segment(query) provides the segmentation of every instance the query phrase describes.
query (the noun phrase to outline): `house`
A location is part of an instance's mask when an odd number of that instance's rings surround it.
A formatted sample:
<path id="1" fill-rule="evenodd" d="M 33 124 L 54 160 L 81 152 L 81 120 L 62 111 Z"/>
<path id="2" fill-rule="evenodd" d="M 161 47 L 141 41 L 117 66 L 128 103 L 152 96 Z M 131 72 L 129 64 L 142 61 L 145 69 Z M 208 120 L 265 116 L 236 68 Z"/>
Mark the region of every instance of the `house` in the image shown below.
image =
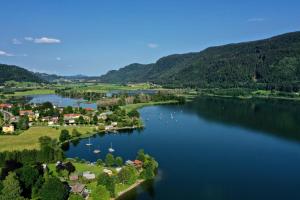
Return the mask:
<path id="1" fill-rule="evenodd" d="M 85 192 L 86 186 L 83 184 L 77 183 L 73 185 L 71 185 L 71 192 L 76 193 L 74 194 L 79 194 L 85 196 Z"/>
<path id="2" fill-rule="evenodd" d="M 122 169 L 122 167 L 117 167 L 116 170 L 118 174 Z"/>
<path id="3" fill-rule="evenodd" d="M 34 112 L 31 110 L 20 110 L 19 113 L 20 116 L 26 116 L 24 115 L 30 116 L 28 115 L 33 116 L 34 116 Z"/>
<path id="4" fill-rule="evenodd" d="M 14 116 L 10 118 L 11 123 L 17 123 L 19 120 L 19 116 Z"/>
<path id="5" fill-rule="evenodd" d="M 111 122 L 111 124 L 114 128 L 115 127 L 119 124 L 116 122 Z"/>
<path id="6" fill-rule="evenodd" d="M 50 118 L 48 122 L 48 126 L 53 126 L 53 125 L 58 123 L 59 119 L 58 117 L 53 117 L 51 118 Z"/>
<path id="7" fill-rule="evenodd" d="M 110 125 L 106 126 L 105 127 L 105 131 L 108 131 L 113 129 L 114 127 Z"/>
<path id="8" fill-rule="evenodd" d="M 34 113 L 32 110 L 20 110 L 19 113 L 20 116 L 28 116 L 30 122 L 39 117 L 39 113 L 37 112 Z"/>
<path id="9" fill-rule="evenodd" d="M 70 175 L 69 177 L 70 181 L 77 181 L 79 179 L 78 175 Z"/>
<path id="10" fill-rule="evenodd" d="M 134 160 L 133 163 L 136 168 L 141 168 L 143 164 L 143 162 L 139 160 Z"/>
<path id="11" fill-rule="evenodd" d="M 41 120 L 42 122 L 46 122 L 50 121 L 50 117 L 48 116 L 46 117 L 42 117 Z"/>
<path id="12" fill-rule="evenodd" d="M 92 180 L 96 178 L 96 175 L 95 174 L 90 172 L 91 171 L 87 171 L 82 173 L 84 174 L 82 175 L 85 179 L 90 180 Z"/>
<path id="13" fill-rule="evenodd" d="M 81 115 L 79 114 L 64 114 L 64 119 L 65 123 L 70 124 L 75 124 L 76 120 L 77 118 L 78 120 Z"/>
<path id="14" fill-rule="evenodd" d="M 134 165 L 134 162 L 130 160 L 128 160 L 124 163 L 127 165 Z"/>
<path id="15" fill-rule="evenodd" d="M 107 118 L 107 114 L 106 113 L 102 113 L 96 117 L 98 117 L 98 120 L 103 119 L 101 120 L 106 120 Z"/>
<path id="16" fill-rule="evenodd" d="M 89 112 L 93 112 L 95 110 L 92 108 L 84 108 L 85 111 Z"/>
<path id="17" fill-rule="evenodd" d="M 103 169 L 103 172 L 110 176 L 114 174 L 113 173 L 111 170 L 107 169 Z"/>
<path id="18" fill-rule="evenodd" d="M 14 126 L 12 125 L 4 125 L 2 128 L 2 132 L 6 134 L 13 133 L 14 131 Z"/>
<path id="19" fill-rule="evenodd" d="M 0 109 L 8 109 L 12 108 L 13 105 L 11 104 L 0 104 Z"/>

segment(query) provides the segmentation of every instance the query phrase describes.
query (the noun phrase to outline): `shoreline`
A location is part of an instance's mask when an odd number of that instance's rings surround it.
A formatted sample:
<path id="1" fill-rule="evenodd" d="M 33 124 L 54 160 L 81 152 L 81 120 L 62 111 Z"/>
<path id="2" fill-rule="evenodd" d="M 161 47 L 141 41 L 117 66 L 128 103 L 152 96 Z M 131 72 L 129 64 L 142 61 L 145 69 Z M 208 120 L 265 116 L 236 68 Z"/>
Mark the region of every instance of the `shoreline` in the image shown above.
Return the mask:
<path id="1" fill-rule="evenodd" d="M 139 186 L 147 180 L 141 179 L 139 180 L 137 180 L 137 182 L 130 186 L 126 189 L 118 193 L 116 197 L 115 198 L 111 198 L 111 200 L 117 200 L 125 194 L 130 191 L 134 189 Z"/>
<path id="2" fill-rule="evenodd" d="M 227 98 L 231 98 L 243 100 L 260 99 L 274 100 L 278 100 L 293 101 L 297 102 L 300 101 L 300 98 L 287 97 L 273 96 L 265 96 L 261 95 L 255 96 L 250 95 L 248 96 L 235 96 L 225 95 L 209 94 L 199 94 L 200 98 L 201 96 L 206 97 L 212 97 Z"/>

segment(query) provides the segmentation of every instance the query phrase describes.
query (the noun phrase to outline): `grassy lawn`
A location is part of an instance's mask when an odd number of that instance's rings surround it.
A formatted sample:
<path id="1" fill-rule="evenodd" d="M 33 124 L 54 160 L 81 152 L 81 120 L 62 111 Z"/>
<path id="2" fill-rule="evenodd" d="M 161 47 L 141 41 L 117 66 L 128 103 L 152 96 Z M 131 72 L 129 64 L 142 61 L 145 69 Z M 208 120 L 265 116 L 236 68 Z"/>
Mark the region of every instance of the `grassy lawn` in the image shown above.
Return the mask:
<path id="1" fill-rule="evenodd" d="M 50 89 L 36 89 L 32 90 L 19 92 L 16 92 L 13 94 L 6 95 L 9 96 L 26 96 L 35 95 L 50 94 L 54 94 L 55 92 L 54 90 Z"/>
<path id="2" fill-rule="evenodd" d="M 19 135 L 1 135 L 0 138 L 0 151 L 11 151 L 15 150 L 34 149 L 39 149 L 39 144 L 38 139 L 42 136 L 48 136 L 52 138 L 58 139 L 61 131 L 62 129 L 66 129 L 70 131 L 71 132 L 75 127 L 82 135 L 87 134 L 87 132 L 93 132 L 93 127 L 78 127 L 80 126 L 72 127 L 60 127 L 59 129 L 43 126 L 45 127 L 32 127 Z"/>
<path id="3" fill-rule="evenodd" d="M 101 166 L 94 165 L 90 165 L 86 163 L 80 163 L 72 161 L 72 163 L 75 167 L 76 169 L 75 173 L 81 174 L 82 173 L 86 171 L 89 171 L 93 173 L 97 176 L 103 172 L 103 167 Z M 56 173 L 56 169 L 55 169 L 56 167 L 54 163 L 52 163 L 48 165 L 49 169 L 49 170 L 53 172 L 53 175 L 57 175 Z"/>
<path id="4" fill-rule="evenodd" d="M 83 91 L 100 92 L 106 92 L 114 90 L 136 90 L 151 89 L 151 88 L 150 84 L 145 83 L 128 85 L 112 84 L 106 84 L 98 83 L 100 84 L 88 85 L 82 85 L 76 88 L 77 91 Z"/>
<path id="5" fill-rule="evenodd" d="M 129 104 L 121 107 L 123 108 L 128 112 L 132 110 L 141 108 L 147 106 L 157 105 L 168 104 L 173 104 L 178 102 L 175 100 L 168 100 L 170 101 L 155 102 L 141 103 L 133 104 Z"/>

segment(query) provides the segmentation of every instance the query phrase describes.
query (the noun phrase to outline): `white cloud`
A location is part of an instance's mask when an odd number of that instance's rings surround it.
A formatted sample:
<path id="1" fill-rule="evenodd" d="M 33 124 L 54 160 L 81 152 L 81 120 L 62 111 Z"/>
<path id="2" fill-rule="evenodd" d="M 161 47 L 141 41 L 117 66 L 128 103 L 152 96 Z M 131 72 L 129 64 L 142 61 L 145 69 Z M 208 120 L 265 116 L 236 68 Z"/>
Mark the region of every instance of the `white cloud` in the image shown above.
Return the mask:
<path id="1" fill-rule="evenodd" d="M 61 57 L 56 57 L 56 60 L 59 61 L 61 60 Z"/>
<path id="2" fill-rule="evenodd" d="M 23 43 L 19 40 L 15 38 L 13 40 L 12 38 L 12 43 L 16 45 L 22 44 Z"/>
<path id="3" fill-rule="evenodd" d="M 35 38 L 34 40 L 34 43 L 43 44 L 49 44 L 60 43 L 62 42 L 58 39 L 52 38 L 43 37 L 39 38 Z"/>
<path id="4" fill-rule="evenodd" d="M 29 41 L 33 41 L 33 38 L 31 37 L 24 37 L 24 40 Z"/>
<path id="5" fill-rule="evenodd" d="M 160 46 L 158 44 L 154 43 L 150 43 L 146 45 L 148 46 L 148 47 L 153 49 L 154 48 L 158 48 Z"/>
<path id="6" fill-rule="evenodd" d="M 251 22 L 261 22 L 266 20 L 263 18 L 251 18 L 246 21 Z"/>
<path id="7" fill-rule="evenodd" d="M 1 51 L 0 49 L 0 56 L 15 56 L 12 54 L 8 53 L 4 51 Z"/>

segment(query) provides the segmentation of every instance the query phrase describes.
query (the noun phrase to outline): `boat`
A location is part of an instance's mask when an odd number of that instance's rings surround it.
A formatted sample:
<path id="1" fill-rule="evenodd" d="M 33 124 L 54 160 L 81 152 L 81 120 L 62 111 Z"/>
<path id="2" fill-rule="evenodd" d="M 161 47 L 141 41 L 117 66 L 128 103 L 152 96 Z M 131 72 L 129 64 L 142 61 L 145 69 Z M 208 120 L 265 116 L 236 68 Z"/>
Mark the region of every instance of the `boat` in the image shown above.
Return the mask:
<path id="1" fill-rule="evenodd" d="M 89 142 L 85 144 L 87 145 L 85 146 L 91 146 L 93 144 L 90 142 L 90 138 L 89 136 Z"/>
<path id="2" fill-rule="evenodd" d="M 107 150 L 111 153 L 113 153 L 115 151 L 112 147 L 112 143 L 111 142 L 111 147 Z"/>
<path id="3" fill-rule="evenodd" d="M 97 154 L 101 152 L 99 149 L 96 149 L 92 152 L 96 154 Z"/>
<path id="4" fill-rule="evenodd" d="M 171 119 L 173 119 L 174 118 L 172 112 L 171 115 Z"/>

